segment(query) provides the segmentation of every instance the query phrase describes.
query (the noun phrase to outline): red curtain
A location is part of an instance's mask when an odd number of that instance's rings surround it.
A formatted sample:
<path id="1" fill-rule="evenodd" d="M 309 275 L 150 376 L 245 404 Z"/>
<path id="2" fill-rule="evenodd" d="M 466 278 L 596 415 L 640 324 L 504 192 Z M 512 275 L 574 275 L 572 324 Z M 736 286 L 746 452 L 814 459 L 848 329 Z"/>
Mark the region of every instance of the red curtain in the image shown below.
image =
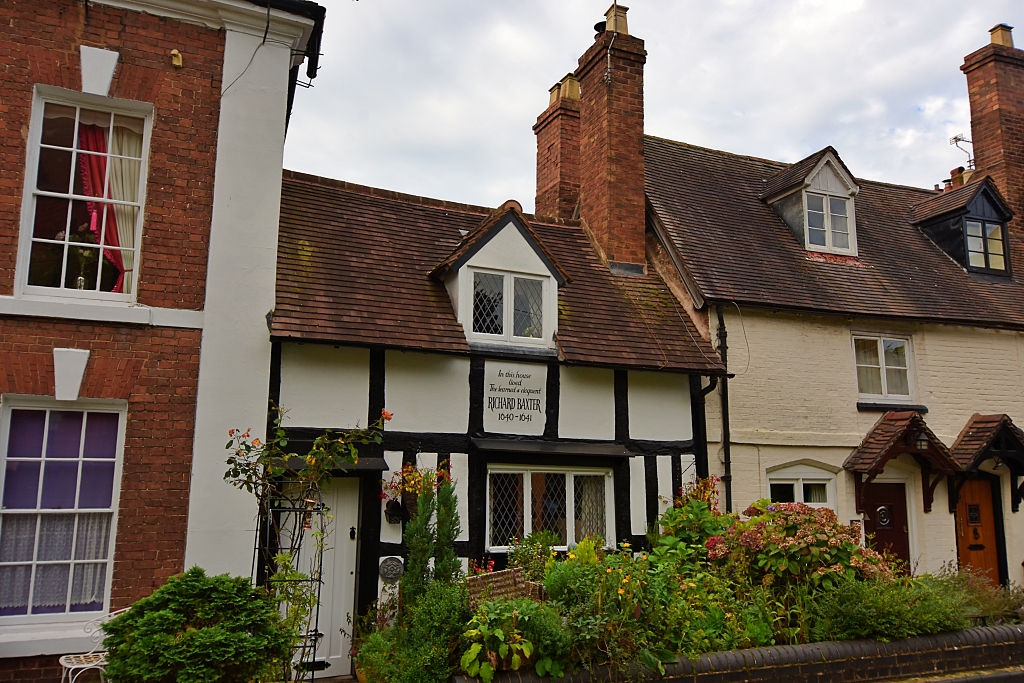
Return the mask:
<path id="1" fill-rule="evenodd" d="M 84 193 L 89 196 L 103 197 L 103 186 L 106 176 L 106 156 L 100 156 L 106 153 L 104 129 L 100 126 L 79 124 L 79 144 L 82 151 L 94 152 L 97 154 L 79 154 L 79 164 Z M 125 271 L 120 251 L 114 250 L 104 250 L 104 256 L 120 273 L 111 292 L 123 293 Z M 87 210 L 90 216 L 90 230 L 95 236 L 98 244 L 101 236 L 100 223 L 102 219 L 104 204 L 87 200 Z M 112 205 L 106 205 L 107 209 L 105 222 L 106 226 L 104 241 L 107 246 L 119 247 L 116 219 Z"/>

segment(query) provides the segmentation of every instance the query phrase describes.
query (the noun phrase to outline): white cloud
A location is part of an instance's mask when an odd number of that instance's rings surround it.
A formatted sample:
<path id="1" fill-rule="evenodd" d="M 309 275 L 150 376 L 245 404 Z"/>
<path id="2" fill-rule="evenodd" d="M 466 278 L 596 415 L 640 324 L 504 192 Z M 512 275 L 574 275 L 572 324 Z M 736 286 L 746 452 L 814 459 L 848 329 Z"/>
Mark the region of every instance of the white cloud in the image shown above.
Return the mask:
<path id="1" fill-rule="evenodd" d="M 646 132 L 737 153 L 794 161 L 831 143 L 857 176 L 929 187 L 967 158 L 947 141 L 958 132 L 970 135 L 965 79 L 958 69 L 964 56 L 988 42 L 987 28 L 1002 22 L 1024 26 L 1024 5 L 1015 0 L 772 0 L 636 0 L 630 4 L 629 31 L 645 40 L 648 56 L 645 74 Z M 608 0 L 523 0 L 516 2 L 381 0 L 321 0 L 328 8 L 321 71 L 313 89 L 298 91 L 284 159 L 287 168 L 405 192 L 494 206 L 511 197 L 533 207 L 536 142 L 531 127 L 547 103 L 547 88 L 570 70 L 593 39 L 592 25 L 601 19 Z"/>

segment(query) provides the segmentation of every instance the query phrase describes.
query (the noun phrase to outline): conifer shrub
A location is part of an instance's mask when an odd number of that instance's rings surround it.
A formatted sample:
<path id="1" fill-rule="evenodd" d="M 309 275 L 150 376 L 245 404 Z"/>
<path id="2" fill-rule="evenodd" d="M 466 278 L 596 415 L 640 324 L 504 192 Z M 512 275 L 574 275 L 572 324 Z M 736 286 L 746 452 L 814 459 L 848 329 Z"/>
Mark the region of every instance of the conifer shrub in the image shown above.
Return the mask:
<path id="1" fill-rule="evenodd" d="M 252 586 L 248 577 L 209 576 L 197 566 L 181 575 L 173 577 L 162 587 L 104 625 L 104 646 L 108 652 L 107 678 L 114 683 L 244 683 L 255 680 L 272 680 L 282 661 L 291 656 L 290 646 L 296 634 L 283 624 L 278 607 L 263 589 Z"/>

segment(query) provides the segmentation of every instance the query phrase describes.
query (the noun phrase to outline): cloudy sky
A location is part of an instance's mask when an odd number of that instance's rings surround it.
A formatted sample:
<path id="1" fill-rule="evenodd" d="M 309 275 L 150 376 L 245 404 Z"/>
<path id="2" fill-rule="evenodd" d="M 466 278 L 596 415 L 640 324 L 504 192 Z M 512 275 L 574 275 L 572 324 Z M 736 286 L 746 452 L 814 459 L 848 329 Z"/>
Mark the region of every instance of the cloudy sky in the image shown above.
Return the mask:
<path id="1" fill-rule="evenodd" d="M 645 40 L 648 53 L 645 79 L 646 133 L 742 154 L 793 162 L 831 143 L 856 176 L 931 188 L 968 157 L 947 142 L 956 133 L 970 134 L 965 80 L 959 69 L 965 55 L 989 42 L 988 29 L 999 22 L 1021 27 L 1014 38 L 1024 46 L 1024 2 L 1017 0 L 629 0 L 629 32 Z M 535 187 L 535 140 L 531 127 L 548 102 L 548 88 L 570 70 L 593 40 L 593 24 L 602 19 L 610 0 L 318 0 L 328 8 L 320 73 L 312 89 L 298 91 L 286 147 L 286 168 L 409 193 L 490 206 L 515 197 L 531 212 Z"/>

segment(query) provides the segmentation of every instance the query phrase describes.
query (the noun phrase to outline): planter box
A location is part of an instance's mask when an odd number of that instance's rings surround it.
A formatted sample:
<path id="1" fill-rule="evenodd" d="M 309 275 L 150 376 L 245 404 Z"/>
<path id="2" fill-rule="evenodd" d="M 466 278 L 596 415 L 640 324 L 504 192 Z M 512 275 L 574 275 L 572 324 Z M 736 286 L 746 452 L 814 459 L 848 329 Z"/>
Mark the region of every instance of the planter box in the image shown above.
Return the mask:
<path id="1" fill-rule="evenodd" d="M 886 643 L 870 640 L 827 642 L 793 646 L 779 646 L 705 654 L 695 661 L 684 659 L 666 666 L 666 676 L 658 680 L 668 683 L 807 683 L 827 683 L 849 681 L 877 681 L 902 677 L 931 675 L 985 668 L 998 668 L 1021 664 L 1024 660 L 1024 625 L 973 628 L 956 632 L 909 638 Z M 551 680 L 538 678 L 533 672 L 518 671 L 497 673 L 493 683 L 538 683 Z M 610 680 L 607 671 L 599 671 L 594 675 L 584 672 L 561 679 L 565 683 L 588 683 Z M 473 679 L 456 675 L 452 683 L 470 683 Z"/>

